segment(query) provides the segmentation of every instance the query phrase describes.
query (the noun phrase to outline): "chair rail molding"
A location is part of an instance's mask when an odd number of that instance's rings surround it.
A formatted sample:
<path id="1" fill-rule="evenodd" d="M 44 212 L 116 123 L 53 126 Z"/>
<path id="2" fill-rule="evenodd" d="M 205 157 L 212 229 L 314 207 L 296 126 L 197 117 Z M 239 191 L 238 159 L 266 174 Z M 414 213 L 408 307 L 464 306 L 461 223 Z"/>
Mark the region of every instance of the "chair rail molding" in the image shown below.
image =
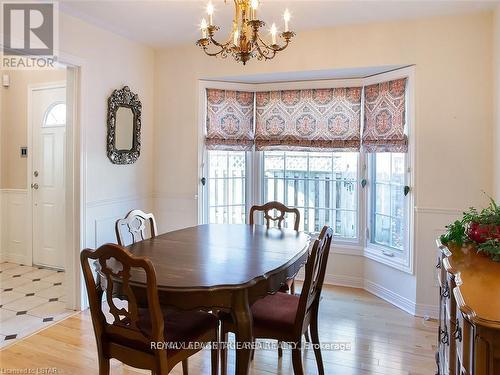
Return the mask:
<path id="1" fill-rule="evenodd" d="M 427 214 L 432 214 L 453 215 L 460 215 L 463 213 L 464 209 L 454 208 L 450 208 L 428 207 L 424 207 L 416 206 L 414 209 L 416 213 Z"/>
<path id="2" fill-rule="evenodd" d="M 132 202 L 140 200 L 152 200 L 154 196 L 152 195 L 144 194 L 142 195 L 133 195 L 104 199 L 96 200 L 87 202 L 87 207 L 92 208 L 112 205 L 121 204 L 129 202 Z"/>

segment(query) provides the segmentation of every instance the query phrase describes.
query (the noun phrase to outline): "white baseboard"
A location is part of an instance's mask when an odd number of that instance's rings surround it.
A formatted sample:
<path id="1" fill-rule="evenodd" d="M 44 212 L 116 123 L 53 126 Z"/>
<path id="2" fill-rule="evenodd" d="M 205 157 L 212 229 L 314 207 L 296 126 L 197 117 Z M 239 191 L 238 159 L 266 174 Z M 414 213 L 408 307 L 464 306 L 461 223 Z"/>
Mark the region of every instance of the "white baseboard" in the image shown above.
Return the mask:
<path id="1" fill-rule="evenodd" d="M 369 292 L 383 299 L 397 307 L 409 313 L 410 314 L 415 315 L 415 303 L 412 301 L 380 285 L 375 283 L 368 280 L 364 280 L 364 289 Z"/>
<path id="2" fill-rule="evenodd" d="M 0 258 L 2 262 L 7 262 L 31 266 L 30 262 L 27 261 L 26 256 L 18 254 L 6 253 L 7 254 L 2 254 L 1 258 Z"/>
<path id="3" fill-rule="evenodd" d="M 364 289 L 364 282 L 363 278 L 344 275 L 325 275 L 325 284 L 339 286 L 357 288 Z"/>
<path id="4" fill-rule="evenodd" d="M 393 305 L 414 316 L 423 317 L 438 318 L 439 312 L 438 305 L 431 305 L 417 304 L 409 299 L 398 294 L 378 284 L 368 280 L 364 280 L 363 278 L 344 275 L 326 275 L 324 284 L 362 289 L 383 299 Z"/>

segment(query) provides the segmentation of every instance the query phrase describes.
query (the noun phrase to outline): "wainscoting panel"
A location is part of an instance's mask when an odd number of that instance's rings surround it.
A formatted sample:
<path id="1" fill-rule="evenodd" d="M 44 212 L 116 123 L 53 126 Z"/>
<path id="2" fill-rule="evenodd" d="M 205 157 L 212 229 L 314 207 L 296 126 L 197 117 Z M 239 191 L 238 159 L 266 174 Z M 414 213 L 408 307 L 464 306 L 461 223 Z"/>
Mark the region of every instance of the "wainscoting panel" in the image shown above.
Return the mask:
<path id="1" fill-rule="evenodd" d="M 30 265 L 30 257 L 28 253 L 28 245 L 27 241 L 29 237 L 28 228 L 26 221 L 28 212 L 27 201 L 27 190 L 7 189 L 0 189 L 0 232 L 1 236 L 0 241 L 0 260 L 16 263 Z"/>
<path id="2" fill-rule="evenodd" d="M 125 217 L 128 212 L 134 209 L 140 209 L 146 212 L 153 212 L 153 198 L 149 196 L 130 196 L 87 203 L 86 240 L 86 247 L 92 248 L 96 248 L 106 243 L 116 243 L 115 226 L 116 220 Z"/>
<path id="3" fill-rule="evenodd" d="M 416 300 L 416 312 L 418 315 L 436 317 L 438 314 L 438 286 L 436 269 L 437 257 L 436 239 L 445 232 L 445 226 L 460 218 L 462 213 L 462 209 L 430 208 L 424 208 L 420 207 L 415 209 L 415 229 L 416 233 L 415 242 L 415 270 L 417 277 Z"/>

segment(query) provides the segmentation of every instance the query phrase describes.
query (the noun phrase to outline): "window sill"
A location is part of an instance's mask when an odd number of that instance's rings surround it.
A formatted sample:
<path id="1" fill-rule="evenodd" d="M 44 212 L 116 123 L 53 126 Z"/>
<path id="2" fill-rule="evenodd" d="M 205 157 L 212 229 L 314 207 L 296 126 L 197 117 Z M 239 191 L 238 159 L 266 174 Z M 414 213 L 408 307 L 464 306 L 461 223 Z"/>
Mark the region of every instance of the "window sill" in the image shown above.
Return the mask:
<path id="1" fill-rule="evenodd" d="M 363 256 L 364 254 L 363 247 L 360 246 L 355 244 L 337 243 L 332 243 L 331 247 L 333 252 L 333 253 L 338 254 L 356 256 Z"/>
<path id="2" fill-rule="evenodd" d="M 391 267 L 398 270 L 409 274 L 413 274 L 412 266 L 408 257 L 400 256 L 395 256 L 391 257 L 384 254 L 384 251 L 388 251 L 382 247 L 372 246 L 368 245 L 364 250 L 363 255 L 367 258 Z"/>
<path id="3" fill-rule="evenodd" d="M 331 252 L 337 254 L 357 256 L 363 256 L 364 252 L 363 253 L 363 248 L 357 241 L 339 240 L 335 240 L 335 236 L 331 245 Z M 311 247 L 316 239 L 317 240 L 319 236 L 319 232 L 315 232 L 313 233 L 308 233 L 311 239 Z"/>

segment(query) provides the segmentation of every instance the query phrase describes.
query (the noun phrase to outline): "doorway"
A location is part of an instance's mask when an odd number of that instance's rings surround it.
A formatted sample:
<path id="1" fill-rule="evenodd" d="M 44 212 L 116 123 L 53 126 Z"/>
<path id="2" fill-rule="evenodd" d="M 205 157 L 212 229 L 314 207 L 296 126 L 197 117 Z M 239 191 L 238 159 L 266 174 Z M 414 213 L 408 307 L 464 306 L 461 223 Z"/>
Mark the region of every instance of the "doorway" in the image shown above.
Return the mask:
<path id="1" fill-rule="evenodd" d="M 32 236 L 33 264 L 62 270 L 65 264 L 66 187 L 66 126 L 67 122 L 66 105 L 66 82 L 59 82 L 31 88 L 30 113 L 32 135 L 31 182 L 30 186 L 32 195 Z"/>

